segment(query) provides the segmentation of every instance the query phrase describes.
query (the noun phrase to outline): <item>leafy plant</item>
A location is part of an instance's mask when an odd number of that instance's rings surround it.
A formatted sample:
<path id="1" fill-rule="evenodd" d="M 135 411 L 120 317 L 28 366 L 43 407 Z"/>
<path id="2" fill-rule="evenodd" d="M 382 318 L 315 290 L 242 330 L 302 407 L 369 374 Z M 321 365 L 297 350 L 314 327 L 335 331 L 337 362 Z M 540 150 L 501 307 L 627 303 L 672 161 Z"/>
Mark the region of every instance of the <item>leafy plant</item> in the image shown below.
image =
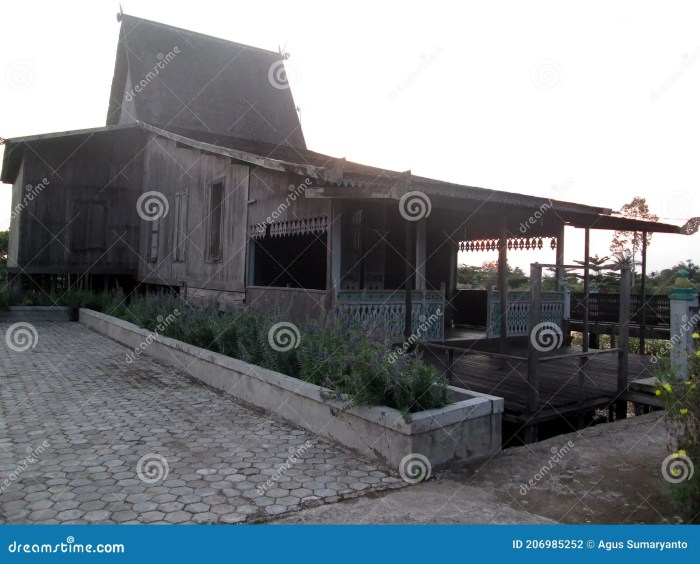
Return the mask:
<path id="1" fill-rule="evenodd" d="M 677 482 L 672 483 L 672 494 L 681 511 L 685 512 L 690 522 L 700 522 L 700 468 L 695 468 L 692 473 L 693 465 L 700 465 L 700 388 L 698 387 L 700 370 L 700 335 L 694 332 L 695 351 L 689 355 L 687 376 L 682 374 L 676 369 L 672 369 L 666 358 L 656 374 L 660 385 L 656 393 L 661 399 L 666 410 L 666 422 L 675 443 L 669 445 L 673 453 L 672 458 L 678 459 L 678 466 L 670 466 L 671 479 L 678 478 Z M 685 475 L 680 474 L 685 471 Z"/>

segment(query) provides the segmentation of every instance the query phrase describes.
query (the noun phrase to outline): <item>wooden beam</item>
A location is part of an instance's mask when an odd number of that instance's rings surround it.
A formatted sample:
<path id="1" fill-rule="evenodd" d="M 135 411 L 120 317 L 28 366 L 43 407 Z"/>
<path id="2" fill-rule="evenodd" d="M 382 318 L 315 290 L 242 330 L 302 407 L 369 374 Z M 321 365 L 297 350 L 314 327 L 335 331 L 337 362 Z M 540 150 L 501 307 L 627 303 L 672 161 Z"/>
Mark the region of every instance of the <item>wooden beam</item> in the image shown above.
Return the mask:
<path id="1" fill-rule="evenodd" d="M 627 392 L 628 384 L 628 369 L 629 335 L 630 303 L 631 283 L 631 270 L 627 267 L 623 267 L 621 271 L 620 292 L 619 335 L 619 343 L 617 383 L 617 394 L 621 395 Z M 626 418 L 627 412 L 627 402 L 621 399 L 616 402 L 616 419 L 622 419 Z"/>
<path id="2" fill-rule="evenodd" d="M 426 290 L 426 227 L 427 221 L 425 217 L 415 221 L 416 226 L 415 265 L 416 276 L 415 283 L 415 288 L 419 290 Z"/>

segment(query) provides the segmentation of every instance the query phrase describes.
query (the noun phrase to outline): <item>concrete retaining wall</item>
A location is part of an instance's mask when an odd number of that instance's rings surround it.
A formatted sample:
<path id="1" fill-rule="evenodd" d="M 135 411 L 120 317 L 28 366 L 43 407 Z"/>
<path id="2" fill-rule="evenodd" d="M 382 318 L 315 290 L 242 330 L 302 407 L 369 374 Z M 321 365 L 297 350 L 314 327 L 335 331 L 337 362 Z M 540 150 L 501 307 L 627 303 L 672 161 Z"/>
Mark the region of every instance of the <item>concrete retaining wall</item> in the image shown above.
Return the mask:
<path id="1" fill-rule="evenodd" d="M 450 387 L 454 403 L 443 408 L 412 414 L 410 422 L 406 422 L 398 410 L 381 406 L 362 406 L 339 412 L 340 406 L 320 399 L 324 388 L 269 370 L 169 338 L 155 335 L 128 322 L 87 309 L 80 309 L 80 322 L 99 333 L 113 339 L 131 349 L 128 357 L 126 352 L 124 362 L 133 362 L 133 357 L 144 354 L 184 372 L 243 401 L 274 413 L 298 425 L 356 451 L 360 454 L 396 468 L 406 456 L 417 453 L 427 457 L 433 467 L 453 461 L 491 454 L 501 449 L 501 426 L 504 399 Z"/>

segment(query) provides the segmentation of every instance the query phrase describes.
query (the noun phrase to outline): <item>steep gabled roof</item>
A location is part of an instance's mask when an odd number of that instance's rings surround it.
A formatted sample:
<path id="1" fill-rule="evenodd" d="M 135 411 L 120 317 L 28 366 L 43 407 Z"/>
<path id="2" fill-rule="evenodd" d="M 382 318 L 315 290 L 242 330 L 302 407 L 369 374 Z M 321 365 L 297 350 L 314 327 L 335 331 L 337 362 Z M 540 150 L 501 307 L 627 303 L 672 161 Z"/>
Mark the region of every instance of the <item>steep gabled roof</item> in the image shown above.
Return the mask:
<path id="1" fill-rule="evenodd" d="M 284 61 L 278 53 L 236 43 L 128 15 L 121 15 L 121 27 L 106 125 L 111 125 L 141 121 L 162 127 L 174 127 L 302 148 L 306 147 L 296 108 L 283 69 Z"/>

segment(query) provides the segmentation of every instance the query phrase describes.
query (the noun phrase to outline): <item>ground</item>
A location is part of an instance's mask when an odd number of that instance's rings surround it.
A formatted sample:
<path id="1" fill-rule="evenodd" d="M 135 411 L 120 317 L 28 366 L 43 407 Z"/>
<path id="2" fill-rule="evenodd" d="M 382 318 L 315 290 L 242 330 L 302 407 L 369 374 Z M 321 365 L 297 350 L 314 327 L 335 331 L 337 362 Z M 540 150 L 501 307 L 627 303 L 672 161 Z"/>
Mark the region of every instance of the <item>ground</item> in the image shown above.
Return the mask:
<path id="1" fill-rule="evenodd" d="M 678 523 L 660 467 L 669 450 L 661 413 L 657 413 L 562 436 L 437 472 L 430 481 L 410 487 L 398 478 L 394 469 L 381 468 L 291 425 L 242 404 L 144 356 L 127 363 L 127 349 L 75 323 L 36 323 L 36 347 L 14 352 L 0 339 L 0 523 L 234 523 L 251 521 L 345 523 Z M 11 324 L 0 322 L 0 337 L 4 336 Z M 534 485 L 525 492 L 520 487 L 532 479 Z"/>

